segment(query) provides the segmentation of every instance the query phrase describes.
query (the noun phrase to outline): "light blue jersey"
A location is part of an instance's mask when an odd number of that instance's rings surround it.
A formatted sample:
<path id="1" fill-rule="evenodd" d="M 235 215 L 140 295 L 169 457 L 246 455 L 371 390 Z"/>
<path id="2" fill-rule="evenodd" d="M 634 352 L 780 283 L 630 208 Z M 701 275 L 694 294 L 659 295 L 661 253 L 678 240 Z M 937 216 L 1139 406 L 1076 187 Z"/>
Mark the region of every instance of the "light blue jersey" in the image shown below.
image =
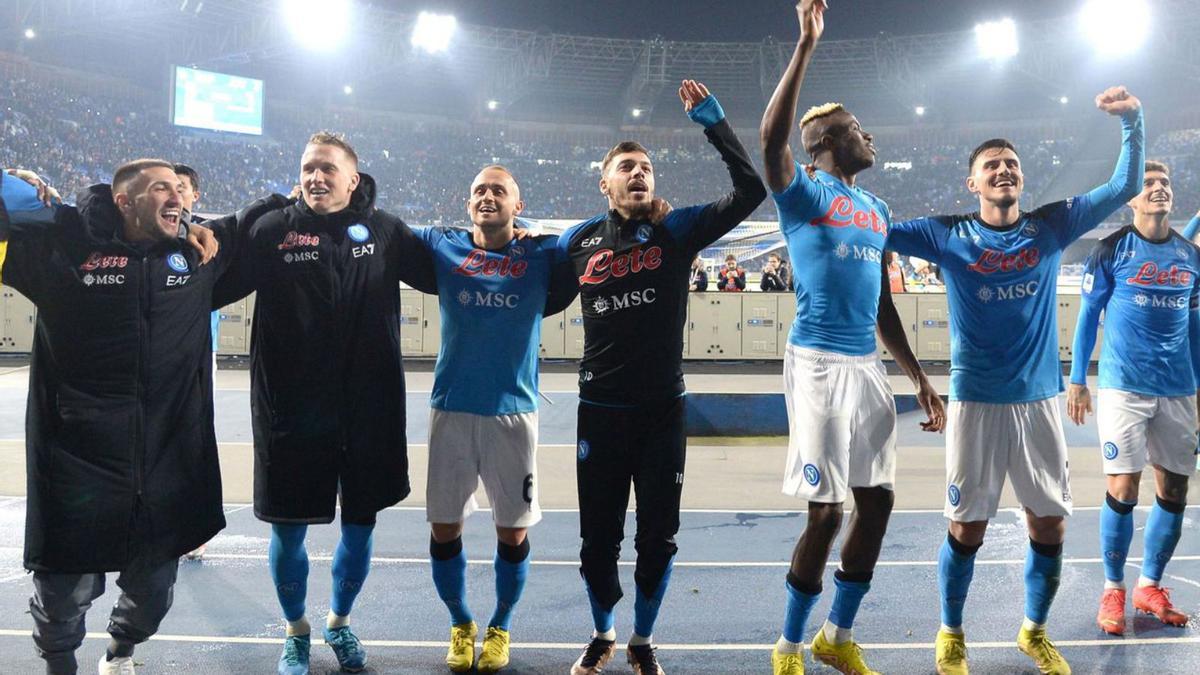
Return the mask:
<path id="1" fill-rule="evenodd" d="M 951 344 L 951 399 L 992 403 L 1021 403 L 1053 397 L 1063 390 L 1058 348 L 1056 285 L 1062 251 L 1140 192 L 1143 179 L 1143 126 L 1141 111 L 1122 118 L 1123 142 L 1118 164 L 1109 182 L 1085 194 L 1023 213 L 1015 224 L 1001 231 L 981 222 L 978 214 L 924 218 L 892 224 L 887 247 L 902 254 L 920 256 L 941 266 L 949 302 Z"/>
<path id="2" fill-rule="evenodd" d="M 1165 240 L 1156 242 L 1146 239 L 1131 225 L 1101 240 L 1089 257 L 1082 285 L 1082 306 L 1076 333 L 1071 383 L 1085 385 L 1087 368 L 1095 343 L 1100 313 L 1104 313 L 1105 333 L 1099 368 L 1099 386 L 1155 397 L 1189 396 L 1196 392 L 1196 371 L 1200 364 L 1192 359 L 1200 340 L 1196 317 L 1197 304 L 1200 299 L 1200 250 L 1173 231 Z"/>
<path id="3" fill-rule="evenodd" d="M 773 194 L 792 265 L 797 304 L 796 316 L 789 334 L 789 341 L 792 345 L 858 356 L 872 353 L 876 350 L 875 331 L 882 276 L 882 255 L 890 221 L 890 212 L 886 203 L 863 189 L 848 186 L 830 174 L 817 170 L 810 175 L 802 164 L 796 163 L 794 180 L 783 192 Z"/>
<path id="4" fill-rule="evenodd" d="M 540 329 L 556 253 L 557 237 L 545 236 L 514 240 L 499 250 L 491 251 L 474 246 L 470 230 L 441 227 L 426 228 L 414 227 L 413 231 L 432 249 L 441 314 L 441 348 L 437 358 L 431 406 L 441 410 L 492 416 L 530 412 L 537 409 Z"/>

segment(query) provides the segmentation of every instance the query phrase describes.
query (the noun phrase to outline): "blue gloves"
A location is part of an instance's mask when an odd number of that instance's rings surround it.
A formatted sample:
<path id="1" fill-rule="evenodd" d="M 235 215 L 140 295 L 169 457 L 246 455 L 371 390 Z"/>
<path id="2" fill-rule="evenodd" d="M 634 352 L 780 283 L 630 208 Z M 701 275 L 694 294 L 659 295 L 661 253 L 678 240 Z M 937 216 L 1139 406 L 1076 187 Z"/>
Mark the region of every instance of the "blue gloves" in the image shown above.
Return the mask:
<path id="1" fill-rule="evenodd" d="M 715 97 L 710 94 L 698 104 L 693 107 L 688 113 L 688 117 L 693 121 L 703 125 L 706 128 L 710 128 L 725 119 L 725 114 L 721 106 Z"/>

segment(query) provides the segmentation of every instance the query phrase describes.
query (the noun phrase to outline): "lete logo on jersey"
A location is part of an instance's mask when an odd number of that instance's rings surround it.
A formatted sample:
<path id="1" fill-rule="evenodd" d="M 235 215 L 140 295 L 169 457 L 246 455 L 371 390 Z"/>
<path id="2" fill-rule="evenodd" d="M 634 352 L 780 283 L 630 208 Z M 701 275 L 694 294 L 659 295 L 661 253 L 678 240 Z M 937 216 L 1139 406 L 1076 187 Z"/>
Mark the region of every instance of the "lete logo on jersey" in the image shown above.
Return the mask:
<path id="1" fill-rule="evenodd" d="M 875 210 L 866 211 L 855 208 L 851 198 L 844 196 L 837 196 L 825 214 L 811 221 L 812 225 L 822 225 L 839 228 L 851 226 L 861 229 L 869 229 L 876 233 L 887 235 L 887 222 L 879 216 Z"/>
<path id="2" fill-rule="evenodd" d="M 611 277 L 620 278 L 632 273 L 636 274 L 644 269 L 651 270 L 658 269 L 662 263 L 662 249 L 658 246 L 652 246 L 644 251 L 639 245 L 627 252 L 616 255 L 612 249 L 601 249 L 592 254 L 587 263 L 585 273 L 578 278 L 581 285 L 602 283 Z"/>

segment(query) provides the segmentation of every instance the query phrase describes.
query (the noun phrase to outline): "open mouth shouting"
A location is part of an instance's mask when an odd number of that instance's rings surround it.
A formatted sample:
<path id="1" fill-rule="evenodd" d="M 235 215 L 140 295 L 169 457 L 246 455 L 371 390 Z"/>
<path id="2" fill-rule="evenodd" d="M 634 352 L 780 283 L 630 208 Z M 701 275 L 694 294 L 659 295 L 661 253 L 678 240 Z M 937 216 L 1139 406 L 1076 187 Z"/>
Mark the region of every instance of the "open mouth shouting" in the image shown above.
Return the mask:
<path id="1" fill-rule="evenodd" d="M 645 181 L 637 180 L 631 180 L 628 184 L 627 190 L 632 195 L 638 195 L 645 196 L 648 192 L 648 186 Z"/>
<path id="2" fill-rule="evenodd" d="M 173 226 L 178 226 L 181 219 L 182 210 L 177 207 L 169 207 L 161 210 L 159 214 L 164 221 Z"/>

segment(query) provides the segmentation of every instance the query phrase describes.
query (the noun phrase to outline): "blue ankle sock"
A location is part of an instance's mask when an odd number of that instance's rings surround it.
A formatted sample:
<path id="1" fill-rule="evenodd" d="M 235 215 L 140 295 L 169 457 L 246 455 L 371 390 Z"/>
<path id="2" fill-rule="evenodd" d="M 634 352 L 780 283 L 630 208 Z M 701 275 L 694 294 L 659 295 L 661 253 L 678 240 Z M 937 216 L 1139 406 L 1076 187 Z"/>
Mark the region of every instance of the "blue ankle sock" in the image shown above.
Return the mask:
<path id="1" fill-rule="evenodd" d="M 451 615 L 451 625 L 470 623 L 473 619 L 466 600 L 466 578 L 467 561 L 460 537 L 452 541 L 442 544 L 437 543 L 432 540 L 430 545 L 432 576 L 438 595 L 446 605 Z"/>
<path id="2" fill-rule="evenodd" d="M 527 536 L 520 546 L 510 546 L 499 541 L 494 563 L 497 604 L 489 625 L 508 631 L 510 627 L 513 611 L 521 596 L 526 582 L 530 565 L 530 544 Z"/>
<path id="3" fill-rule="evenodd" d="M 348 616 L 369 572 L 373 540 L 372 536 L 374 525 L 361 525 L 341 523 L 341 538 L 333 556 L 332 569 L 333 585 L 331 603 L 331 611 L 338 616 Z"/>
<path id="4" fill-rule="evenodd" d="M 1133 511 L 1136 502 L 1122 502 L 1110 495 L 1106 495 L 1105 504 L 1101 507 L 1100 526 L 1100 536 L 1103 562 L 1106 580 L 1114 582 L 1123 582 L 1125 564 L 1133 535 L 1134 524 Z"/>
<path id="5" fill-rule="evenodd" d="M 295 622 L 304 616 L 305 608 L 309 563 L 305 546 L 306 525 L 273 524 L 269 550 L 269 567 L 279 602 L 286 620 Z"/>
<path id="6" fill-rule="evenodd" d="M 1046 623 L 1049 610 L 1059 586 L 1062 566 L 1062 545 L 1044 545 L 1031 540 L 1026 560 L 1025 571 L 1025 614 L 1027 619 L 1038 624 Z"/>
<path id="7" fill-rule="evenodd" d="M 806 624 L 813 607 L 816 603 L 820 596 L 820 588 L 808 589 L 816 592 L 806 592 L 797 588 L 798 581 L 790 572 L 785 583 L 788 595 L 787 606 L 782 634 L 785 640 L 798 644 L 803 642 Z"/>
<path id="8" fill-rule="evenodd" d="M 652 636 L 655 623 L 666 591 L 668 587 L 673 567 L 674 555 L 667 562 L 659 583 L 652 596 L 647 597 L 640 589 L 637 589 L 634 608 L 635 615 L 634 622 L 634 633 L 639 636 L 648 638 Z"/>
<path id="9" fill-rule="evenodd" d="M 960 627 L 963 622 L 963 613 L 973 575 L 976 553 L 979 547 L 968 547 L 952 539 L 951 535 L 947 535 L 939 552 L 938 575 L 941 600 L 941 619 L 943 625 L 954 628 Z"/>
<path id="10" fill-rule="evenodd" d="M 828 621 L 839 628 L 848 629 L 852 628 L 857 613 L 864 597 L 870 588 L 871 573 L 850 575 L 839 570 L 835 574 L 835 582 L 836 590 Z"/>
<path id="11" fill-rule="evenodd" d="M 1184 515 L 1183 504 L 1177 504 L 1158 499 L 1149 516 L 1144 530 L 1144 558 L 1141 575 L 1155 582 L 1161 581 L 1166 565 L 1172 555 L 1181 535 L 1181 529 Z"/>
<path id="12" fill-rule="evenodd" d="M 596 633 L 604 633 L 613 629 L 615 620 L 615 607 L 606 608 L 600 604 L 592 592 L 590 588 L 587 589 L 591 611 L 593 618 L 594 626 Z"/>

